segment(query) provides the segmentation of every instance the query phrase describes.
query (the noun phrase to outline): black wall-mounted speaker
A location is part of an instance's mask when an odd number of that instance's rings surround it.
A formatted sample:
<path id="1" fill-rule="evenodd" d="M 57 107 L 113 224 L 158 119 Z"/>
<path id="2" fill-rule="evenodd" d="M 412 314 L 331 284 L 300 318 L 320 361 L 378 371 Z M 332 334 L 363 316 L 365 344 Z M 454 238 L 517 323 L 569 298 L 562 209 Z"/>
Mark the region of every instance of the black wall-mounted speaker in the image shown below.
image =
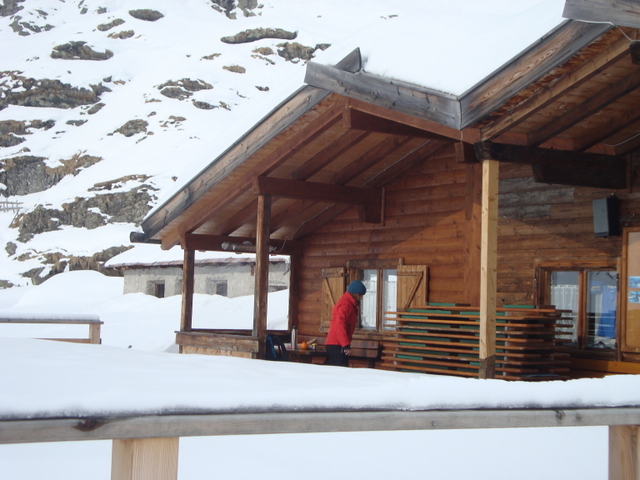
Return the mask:
<path id="1" fill-rule="evenodd" d="M 606 198 L 593 200 L 593 216 L 594 232 L 596 237 L 602 237 L 617 236 L 621 234 L 619 214 L 619 203 L 618 199 L 614 194 Z"/>

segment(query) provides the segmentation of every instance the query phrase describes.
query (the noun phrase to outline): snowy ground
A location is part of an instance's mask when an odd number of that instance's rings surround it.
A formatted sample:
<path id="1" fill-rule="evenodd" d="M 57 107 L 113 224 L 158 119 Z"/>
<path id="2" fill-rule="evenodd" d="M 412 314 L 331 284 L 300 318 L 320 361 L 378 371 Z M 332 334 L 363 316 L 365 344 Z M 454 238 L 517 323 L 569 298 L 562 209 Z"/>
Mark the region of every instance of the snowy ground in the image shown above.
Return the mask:
<path id="1" fill-rule="evenodd" d="M 71 272 L 57 276 L 39 286 L 0 291 L 0 311 L 99 314 L 103 321 L 103 346 L 77 345 L 8 337 L 51 336 L 50 328 L 29 327 L 32 332 L 18 331 L 11 326 L 0 324 L 0 355 L 3 359 L 0 374 L 0 416 L 49 415 L 161 408 L 226 409 L 241 406 L 266 409 L 278 404 L 280 408 L 324 406 L 358 407 L 365 405 L 394 405 L 409 409 L 433 406 L 620 405 L 640 404 L 639 377 L 533 384 L 462 379 L 433 376 L 199 356 L 178 356 L 170 352 L 179 316 L 178 298 L 158 299 L 137 294 L 121 295 L 122 279 L 103 277 L 94 272 Z M 240 478 L 325 478 L 330 470 L 354 478 L 385 478 L 562 479 L 606 479 L 607 465 L 607 429 L 579 428 L 282 435 L 181 439 L 179 477 L 183 479 Z M 0 446 L 0 475 L 3 480 L 76 479 L 108 479 L 110 468 L 110 441 Z M 233 300 L 202 296 L 196 300 L 196 314 L 206 318 L 251 320 L 251 296 Z M 286 300 L 281 292 L 271 295 L 272 322 L 282 321 Z M 175 393 L 180 390 L 192 392 L 186 396 Z M 455 455 L 465 451 L 464 462 Z"/>

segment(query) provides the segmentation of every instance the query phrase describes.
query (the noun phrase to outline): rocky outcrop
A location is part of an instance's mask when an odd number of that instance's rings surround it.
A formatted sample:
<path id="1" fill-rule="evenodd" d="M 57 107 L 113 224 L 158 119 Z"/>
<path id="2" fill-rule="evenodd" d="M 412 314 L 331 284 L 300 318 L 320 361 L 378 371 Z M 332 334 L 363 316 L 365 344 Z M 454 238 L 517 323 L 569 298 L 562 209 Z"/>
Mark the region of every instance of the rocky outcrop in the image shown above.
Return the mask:
<path id="1" fill-rule="evenodd" d="M 227 66 L 223 66 L 223 69 L 235 73 L 242 74 L 246 73 L 246 69 L 244 67 L 237 65 L 229 65 Z"/>
<path id="2" fill-rule="evenodd" d="M 177 81 L 169 81 L 156 87 L 159 89 L 161 94 L 169 98 L 181 100 L 189 98 L 193 93 L 202 90 L 206 90 L 213 89 L 213 86 L 208 83 L 201 80 L 195 80 L 184 78 Z"/>
<path id="3" fill-rule="evenodd" d="M 18 216 L 11 224 L 11 228 L 19 228 L 18 242 L 28 242 L 34 235 L 50 231 L 58 230 L 63 224 L 79 228 L 95 229 L 108 223 L 133 223 L 138 225 L 151 208 L 149 204 L 153 199 L 149 191 L 154 190 L 151 186 L 145 184 L 126 192 L 111 193 L 98 195 L 88 198 L 77 198 L 72 202 L 63 204 L 61 210 L 46 208 L 39 204 L 34 210 Z"/>
<path id="4" fill-rule="evenodd" d="M 279 56 L 280 56 L 286 60 L 295 63 L 301 60 L 308 61 L 312 59 L 316 50 L 326 50 L 331 44 L 319 44 L 314 47 L 308 47 L 296 42 L 286 42 L 277 45 L 279 48 L 277 52 Z"/>
<path id="5" fill-rule="evenodd" d="M 135 33 L 133 30 L 125 30 L 127 31 L 123 31 L 116 33 L 115 32 L 108 35 L 109 38 L 120 39 L 127 39 L 133 37 Z"/>
<path id="6" fill-rule="evenodd" d="M 257 28 L 255 29 L 249 29 L 238 33 L 232 36 L 227 36 L 220 39 L 223 43 L 232 44 L 250 43 L 256 41 L 267 38 L 277 39 L 292 40 L 297 37 L 297 32 L 290 32 L 279 28 L 275 29 L 271 28 Z"/>
<path id="7" fill-rule="evenodd" d="M 42 128 L 45 130 L 52 128 L 56 123 L 52 120 L 46 121 L 36 120 L 29 122 L 21 121 L 7 120 L 5 121 L 0 121 L 0 147 L 12 147 L 26 141 L 26 139 L 19 135 L 25 135 L 31 133 L 27 130 L 33 128 L 39 129 Z"/>
<path id="8" fill-rule="evenodd" d="M 61 165 L 54 168 L 45 165 L 46 158 L 33 156 L 22 156 L 10 158 L 4 161 L 0 171 L 0 182 L 7 187 L 2 193 L 6 196 L 25 195 L 43 191 L 55 185 L 67 175 L 77 175 L 81 170 L 99 162 L 103 158 L 87 155 L 76 154 L 70 159 L 61 161 Z"/>
<path id="9" fill-rule="evenodd" d="M 261 7 L 256 0 L 238 0 L 237 3 L 233 0 L 211 0 L 213 9 L 225 13 L 228 18 L 233 19 L 237 18 L 236 12 L 233 11 L 238 7 L 242 12 L 245 17 L 255 16 L 254 9 Z"/>
<path id="10" fill-rule="evenodd" d="M 104 32 L 109 30 L 126 22 L 122 19 L 118 18 L 108 23 L 98 25 L 97 28 L 100 31 Z"/>
<path id="11" fill-rule="evenodd" d="M 16 13 L 24 8 L 20 3 L 24 3 L 25 0 L 3 0 L 3 4 L 0 7 L 0 16 L 4 16 L 3 17 L 15 15 Z"/>
<path id="12" fill-rule="evenodd" d="M 62 45 L 55 46 L 50 56 L 54 59 L 75 60 L 87 60 L 98 61 L 107 60 L 113 56 L 113 52 L 109 50 L 105 50 L 105 52 L 96 52 L 83 41 L 72 41 Z"/>
<path id="13" fill-rule="evenodd" d="M 100 95 L 111 90 L 101 84 L 95 85 L 90 85 L 90 88 L 75 87 L 57 80 L 42 79 L 38 80 L 33 78 L 25 77 L 14 71 L 0 72 L 0 110 L 9 105 L 17 105 L 35 107 L 72 108 L 84 105 L 91 105 L 97 103 L 100 99 Z"/>
<path id="14" fill-rule="evenodd" d="M 54 26 L 49 24 L 39 25 L 33 22 L 21 21 L 23 19 L 19 16 L 16 16 L 10 26 L 14 32 L 21 36 L 28 36 L 34 33 L 39 33 L 43 31 L 48 31 L 54 28 Z"/>
<path id="15" fill-rule="evenodd" d="M 57 274 L 68 270 L 72 271 L 79 270 L 94 270 L 107 275 L 118 275 L 111 269 L 106 269 L 104 266 L 105 262 L 117 255 L 131 248 L 131 246 L 120 246 L 116 247 L 111 247 L 107 249 L 89 256 L 76 256 L 61 252 L 52 252 L 41 253 L 35 252 L 23 255 L 19 258 L 23 261 L 32 258 L 38 258 L 44 266 L 32 269 L 26 272 L 22 273 L 22 276 L 30 279 L 32 284 L 37 285 Z M 0 280 L 0 288 L 9 288 L 2 286 L 2 280 Z"/>
<path id="16" fill-rule="evenodd" d="M 123 126 L 122 126 L 112 133 L 120 133 L 126 137 L 130 137 L 136 134 L 141 133 L 147 133 L 148 122 L 144 120 L 138 119 L 127 121 Z"/>
<path id="17" fill-rule="evenodd" d="M 141 20 L 154 22 L 164 17 L 164 15 L 156 10 L 146 9 L 139 9 L 135 10 L 130 10 L 129 13 L 134 18 Z"/>

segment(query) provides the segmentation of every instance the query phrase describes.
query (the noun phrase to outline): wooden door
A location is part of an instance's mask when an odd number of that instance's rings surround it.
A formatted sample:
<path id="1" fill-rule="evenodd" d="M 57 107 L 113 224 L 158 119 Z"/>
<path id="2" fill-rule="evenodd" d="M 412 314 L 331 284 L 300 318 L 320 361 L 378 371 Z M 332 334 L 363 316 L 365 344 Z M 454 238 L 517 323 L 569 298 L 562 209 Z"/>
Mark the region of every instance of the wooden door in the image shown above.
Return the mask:
<path id="1" fill-rule="evenodd" d="M 398 277 L 397 292 L 397 307 L 398 311 L 405 311 L 407 308 L 427 305 L 428 299 L 428 267 L 425 265 L 398 265 L 397 270 Z"/>
<path id="2" fill-rule="evenodd" d="M 343 267 L 336 267 L 334 268 L 323 269 L 322 274 L 322 307 L 321 314 L 320 331 L 327 332 L 330 324 L 332 308 L 344 293 L 346 289 L 346 269 Z"/>

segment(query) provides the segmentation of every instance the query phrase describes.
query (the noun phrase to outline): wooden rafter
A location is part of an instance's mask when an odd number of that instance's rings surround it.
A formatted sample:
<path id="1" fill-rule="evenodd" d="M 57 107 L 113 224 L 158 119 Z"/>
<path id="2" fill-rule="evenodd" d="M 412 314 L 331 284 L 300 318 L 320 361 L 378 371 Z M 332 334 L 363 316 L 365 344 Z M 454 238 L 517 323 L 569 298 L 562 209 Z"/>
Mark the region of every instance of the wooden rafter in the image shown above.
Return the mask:
<path id="1" fill-rule="evenodd" d="M 612 27 L 611 25 L 595 24 L 568 21 L 557 28 L 504 68 L 496 73 L 460 98 L 461 106 L 461 129 L 474 124 L 480 119 L 492 112 L 518 92 L 573 56 L 576 52 L 596 39 Z"/>
<path id="2" fill-rule="evenodd" d="M 603 89 L 599 92 L 580 104 L 577 105 L 537 130 L 528 134 L 528 144 L 531 146 L 537 146 L 541 144 L 583 120 L 599 110 L 614 102 L 630 92 L 640 87 L 640 69 L 638 69 Z"/>
<path id="3" fill-rule="evenodd" d="M 574 149 L 579 151 L 586 150 L 610 137 L 615 134 L 623 130 L 630 125 L 640 120 L 640 110 L 636 105 L 610 119 L 603 124 L 599 124 L 580 137 L 574 140 Z"/>
<path id="4" fill-rule="evenodd" d="M 185 250 L 198 251 L 225 251 L 232 252 L 231 246 L 224 247 L 225 244 L 240 245 L 245 244 L 256 245 L 256 238 L 252 237 L 241 237 L 216 235 L 193 234 L 190 233 L 183 235 L 182 246 Z M 297 251 L 298 246 L 293 242 L 273 239 L 269 239 L 269 244 L 275 252 L 285 255 L 290 255 Z"/>
<path id="5" fill-rule="evenodd" d="M 629 53 L 628 40 L 623 37 L 595 57 L 586 62 L 578 69 L 562 77 L 555 82 L 530 97 L 509 112 L 501 116 L 492 123 L 481 129 L 482 141 L 494 139 L 508 130 L 516 126 L 552 103 L 563 95 L 579 86 L 618 61 Z"/>
<path id="6" fill-rule="evenodd" d="M 442 137 L 429 131 L 421 129 L 385 118 L 377 116 L 351 108 L 345 109 L 344 119 L 346 128 L 388 134 L 400 135 L 436 139 Z"/>
<path id="7" fill-rule="evenodd" d="M 534 166 L 534 177 L 536 181 L 543 183 L 554 183 L 567 185 L 614 189 L 626 188 L 626 180 L 627 170 L 625 160 L 619 157 L 590 153 L 558 150 L 485 142 L 476 144 L 476 155 L 479 160 L 491 159 L 511 163 L 526 164 Z"/>
<path id="8" fill-rule="evenodd" d="M 589 22 L 610 22 L 615 25 L 640 28 L 640 5 L 637 1 L 627 0 L 566 0 L 563 15 L 564 18 Z"/>

